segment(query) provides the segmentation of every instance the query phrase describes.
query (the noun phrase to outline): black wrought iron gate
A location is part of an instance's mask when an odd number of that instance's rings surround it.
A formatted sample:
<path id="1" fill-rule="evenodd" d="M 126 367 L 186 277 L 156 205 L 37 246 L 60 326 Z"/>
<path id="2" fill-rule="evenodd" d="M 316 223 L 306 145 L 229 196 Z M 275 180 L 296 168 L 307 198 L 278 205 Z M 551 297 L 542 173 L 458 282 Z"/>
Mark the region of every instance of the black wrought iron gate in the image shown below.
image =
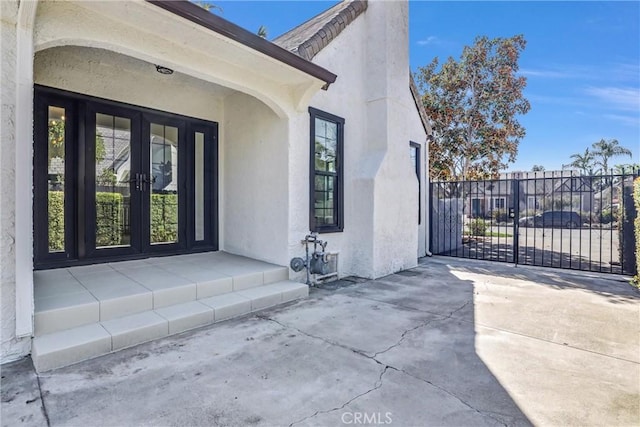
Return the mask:
<path id="1" fill-rule="evenodd" d="M 640 173 L 585 176 L 573 171 L 504 174 L 498 180 L 432 182 L 430 186 L 431 208 L 431 250 L 434 254 L 539 266 L 632 275 L 636 272 L 634 252 L 635 242 L 633 223 L 636 213 L 632 197 L 632 181 Z"/>

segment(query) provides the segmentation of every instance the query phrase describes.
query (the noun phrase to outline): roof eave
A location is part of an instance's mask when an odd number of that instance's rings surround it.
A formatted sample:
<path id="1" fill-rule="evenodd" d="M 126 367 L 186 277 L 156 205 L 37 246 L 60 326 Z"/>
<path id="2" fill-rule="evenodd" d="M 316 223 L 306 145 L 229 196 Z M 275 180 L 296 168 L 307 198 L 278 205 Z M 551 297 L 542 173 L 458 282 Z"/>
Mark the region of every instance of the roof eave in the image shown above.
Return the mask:
<path id="1" fill-rule="evenodd" d="M 207 11 L 201 7 L 187 0 L 146 0 L 146 1 L 174 14 L 257 51 L 325 82 L 325 88 L 336 81 L 337 76 L 329 71 L 254 34 L 226 20 Z"/>
<path id="2" fill-rule="evenodd" d="M 421 97 L 416 84 L 412 73 L 410 73 L 410 77 L 409 81 L 410 91 L 416 107 L 418 111 L 423 127 L 427 135 L 431 135 L 433 132 L 432 128 L 429 122 L 429 119 L 421 99 Z"/>

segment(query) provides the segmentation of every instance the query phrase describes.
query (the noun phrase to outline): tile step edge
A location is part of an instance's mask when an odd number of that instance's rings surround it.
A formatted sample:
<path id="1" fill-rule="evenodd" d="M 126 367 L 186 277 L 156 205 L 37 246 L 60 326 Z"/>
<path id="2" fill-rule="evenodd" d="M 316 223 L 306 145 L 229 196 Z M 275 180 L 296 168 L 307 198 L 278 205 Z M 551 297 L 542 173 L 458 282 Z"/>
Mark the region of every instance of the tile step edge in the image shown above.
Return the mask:
<path id="1" fill-rule="evenodd" d="M 308 297 L 309 290 L 306 284 L 288 280 L 284 280 L 257 287 L 145 311 L 101 322 L 97 322 L 47 334 L 32 338 L 32 359 L 37 371 L 42 372 L 67 366 L 126 348 L 200 327 L 209 325 Z"/>

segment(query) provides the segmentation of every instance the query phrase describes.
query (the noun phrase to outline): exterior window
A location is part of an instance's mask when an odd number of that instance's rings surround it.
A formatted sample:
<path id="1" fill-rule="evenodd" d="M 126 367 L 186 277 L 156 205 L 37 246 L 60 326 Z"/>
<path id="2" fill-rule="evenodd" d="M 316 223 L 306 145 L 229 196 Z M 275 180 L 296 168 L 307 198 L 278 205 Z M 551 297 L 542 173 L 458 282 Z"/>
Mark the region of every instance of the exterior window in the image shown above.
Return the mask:
<path id="1" fill-rule="evenodd" d="M 343 230 L 343 174 L 342 161 L 343 153 L 344 119 L 310 107 L 310 150 L 311 154 L 310 163 L 310 230 L 320 232 L 334 232 Z"/>
<path id="2" fill-rule="evenodd" d="M 506 204 L 505 202 L 505 198 L 503 197 L 498 197 L 494 198 L 494 206 L 493 204 L 494 209 L 505 209 Z"/>
<path id="3" fill-rule="evenodd" d="M 418 224 L 422 223 L 421 222 L 421 185 L 420 174 L 421 176 L 420 167 L 420 145 L 414 142 L 410 142 L 410 164 L 414 169 L 417 177 L 418 183 Z"/>
<path id="4" fill-rule="evenodd" d="M 479 198 L 472 198 L 471 201 L 471 214 L 472 218 L 478 218 L 482 216 L 483 212 L 482 208 L 483 202 L 484 201 Z"/>

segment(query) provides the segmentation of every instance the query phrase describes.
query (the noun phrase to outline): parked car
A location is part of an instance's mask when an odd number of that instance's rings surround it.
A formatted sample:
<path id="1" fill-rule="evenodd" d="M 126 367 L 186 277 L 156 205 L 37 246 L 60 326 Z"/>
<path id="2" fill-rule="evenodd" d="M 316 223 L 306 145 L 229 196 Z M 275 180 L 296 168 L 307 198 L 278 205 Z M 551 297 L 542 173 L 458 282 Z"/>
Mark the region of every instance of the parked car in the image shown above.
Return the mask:
<path id="1" fill-rule="evenodd" d="M 520 227 L 533 227 L 534 225 L 534 216 L 527 216 L 519 219 L 518 223 Z"/>
<path id="2" fill-rule="evenodd" d="M 523 226 L 546 227 L 577 228 L 581 226 L 582 222 L 580 215 L 576 212 L 572 211 L 547 211 L 532 217 L 524 217 L 519 220 L 520 225 L 527 224 Z"/>

